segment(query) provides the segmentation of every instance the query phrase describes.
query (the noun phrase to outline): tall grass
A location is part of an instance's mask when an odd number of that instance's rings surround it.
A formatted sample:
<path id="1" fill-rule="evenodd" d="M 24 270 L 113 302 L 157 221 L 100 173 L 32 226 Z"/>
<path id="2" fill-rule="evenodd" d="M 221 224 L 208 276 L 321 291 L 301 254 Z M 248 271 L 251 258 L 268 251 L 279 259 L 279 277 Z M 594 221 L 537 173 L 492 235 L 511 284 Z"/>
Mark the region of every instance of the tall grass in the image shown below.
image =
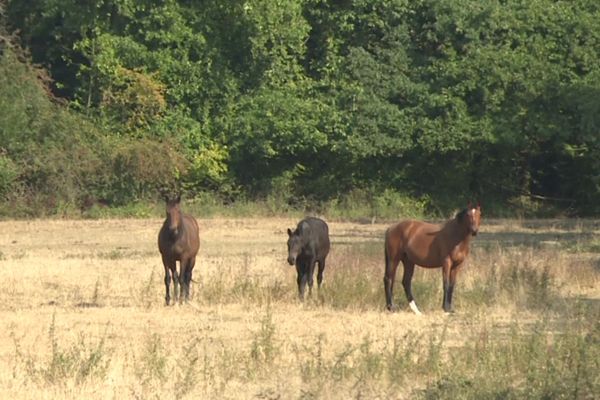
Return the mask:
<path id="1" fill-rule="evenodd" d="M 274 193 L 263 198 L 250 199 L 242 196 L 232 201 L 221 198 L 217 193 L 201 192 L 185 198 L 186 210 L 199 217 L 208 218 L 217 216 L 228 217 L 268 217 L 279 216 L 300 217 L 307 213 L 323 215 L 332 220 L 369 221 L 394 220 L 401 218 L 422 218 L 427 214 L 428 198 L 415 199 L 405 194 L 388 189 L 380 191 L 370 190 L 356 190 L 325 201 L 300 201 L 292 202 L 286 197 Z M 60 217 L 101 219 L 102 218 L 121 218 L 130 217 L 137 218 L 160 217 L 164 215 L 163 199 L 148 197 L 144 199 L 130 202 L 122 205 L 115 204 L 108 206 L 103 203 L 96 203 L 84 209 L 74 204 L 64 204 L 54 213 Z"/>
<path id="2" fill-rule="evenodd" d="M 66 385 L 70 383 L 78 385 L 90 380 L 97 379 L 102 380 L 106 375 L 110 362 L 110 350 L 106 348 L 106 334 L 96 343 L 90 343 L 84 336 L 80 335 L 77 341 L 69 346 L 65 346 L 59 342 L 60 335 L 57 331 L 56 322 L 56 315 L 54 314 L 48 330 L 48 336 L 47 345 L 50 349 L 48 359 L 41 358 L 34 354 L 24 352 L 19 340 L 13 332 L 11 332 L 15 351 L 15 362 L 14 371 L 24 371 L 27 380 L 39 385 Z"/>
<path id="3" fill-rule="evenodd" d="M 402 337 L 374 343 L 367 337 L 358 345 L 347 344 L 342 350 L 327 357 L 322 349 L 327 346 L 327 340 L 322 337 L 314 344 L 297 350 L 300 363 L 299 372 L 308 397 L 317 398 L 343 392 L 347 396 L 397 396 L 399 391 L 407 397 L 428 399 L 451 398 L 475 399 L 520 398 L 562 398 L 591 399 L 600 388 L 600 365 L 599 326 L 597 322 L 572 320 L 573 325 L 558 335 L 549 334 L 549 326 L 541 324 L 528 329 L 515 322 L 510 325 L 510 335 L 506 335 L 505 330 L 489 325 L 483 325 L 477 330 L 468 333 L 469 339 L 459 346 L 453 346 L 448 343 L 450 336 L 442 325 L 437 331 L 422 333 L 410 332 Z M 420 383 L 417 387 L 409 383 L 416 381 Z"/>
<path id="4" fill-rule="evenodd" d="M 195 285 L 194 294 L 195 300 L 203 304 L 251 304 L 262 306 L 273 301 L 289 301 L 292 297 L 293 290 L 289 283 L 271 279 L 267 280 L 260 276 L 256 276 L 251 273 L 253 259 L 251 255 L 245 253 L 242 258 L 242 266 L 234 269 L 226 267 L 222 262 L 218 268 L 218 273 L 202 279 L 201 283 Z"/>
<path id="5" fill-rule="evenodd" d="M 552 330 L 546 321 L 534 326 L 529 332 L 519 333 L 521 327 L 516 323 L 512 323 L 510 336 L 506 338 L 489 328 L 478 332 L 476 337 L 466 345 L 449 351 L 447 362 L 441 364 L 441 370 L 438 376 L 431 380 L 420 396 L 427 399 L 463 398 L 468 399 L 526 398 L 549 399 L 559 398 L 590 399 L 597 395 L 600 385 L 599 375 L 600 371 L 600 323 L 581 318 L 570 319 L 571 326 L 557 335 L 549 334 Z"/>
<path id="6" fill-rule="evenodd" d="M 265 381 L 272 377 L 300 382 L 299 396 L 304 398 L 395 397 L 402 392 L 405 397 L 429 399 L 460 398 L 466 399 L 559 398 L 592 399 L 600 388 L 600 322 L 591 319 L 589 310 L 573 315 L 560 332 L 556 332 L 550 319 L 528 326 L 514 320 L 507 328 L 485 323 L 470 331 L 463 332 L 467 339 L 455 346 L 446 324 L 425 332 L 409 331 L 402 336 L 376 340 L 366 336 L 358 343 L 335 344 L 339 351 L 331 352 L 326 349 L 335 338 L 321 335 L 301 346 L 294 347 L 292 359 L 279 348 L 286 339 L 277 334 L 278 328 L 273 320 L 270 309 L 266 306 L 264 316 L 248 347 L 232 350 L 201 332 L 174 346 L 156 333 L 148 335 L 146 342 L 125 372 L 136 376 L 130 390 L 138 397 L 149 398 L 169 394 L 179 398 L 196 392 L 212 398 L 223 396 L 231 385 Z M 94 344 L 82 340 L 67 348 L 57 344 L 54 319 L 49 328 L 50 359 L 40 359 L 23 353 L 16 339 L 16 371 L 24 371 L 31 382 L 40 387 L 69 384 L 80 385 L 91 379 L 103 381 L 111 364 L 111 358 L 103 340 Z M 289 388 L 271 394 L 276 397 L 290 392 Z M 252 393 L 245 393 L 243 397 L 252 397 Z"/>
<path id="7" fill-rule="evenodd" d="M 564 274 L 558 251 L 537 252 L 531 249 L 513 248 L 514 249 L 494 248 L 488 250 L 476 248 L 459 274 L 454 299 L 457 311 L 475 311 L 490 307 L 509 307 L 534 311 L 555 310 L 565 306 L 560 294 L 561 285 L 556 274 Z M 308 299 L 306 303 L 325 305 L 335 309 L 356 310 L 375 310 L 384 309 L 383 280 L 384 267 L 382 244 L 377 242 L 347 245 L 338 245 L 328 259 L 321 291 L 313 290 L 313 297 Z M 245 254 L 241 268 L 231 269 L 219 268 L 219 273 L 206 278 L 196 291 L 198 301 L 204 304 L 226 304 L 239 303 L 265 305 L 268 301 L 285 302 L 296 302 L 296 279 L 280 280 L 251 275 L 253 258 Z M 418 305 L 425 311 L 441 310 L 442 298 L 442 282 L 441 269 L 428 269 L 417 267 L 413 278 L 412 289 Z M 399 264 L 394 289 L 394 301 L 402 307 L 407 306 L 402 283 L 403 266 Z"/>

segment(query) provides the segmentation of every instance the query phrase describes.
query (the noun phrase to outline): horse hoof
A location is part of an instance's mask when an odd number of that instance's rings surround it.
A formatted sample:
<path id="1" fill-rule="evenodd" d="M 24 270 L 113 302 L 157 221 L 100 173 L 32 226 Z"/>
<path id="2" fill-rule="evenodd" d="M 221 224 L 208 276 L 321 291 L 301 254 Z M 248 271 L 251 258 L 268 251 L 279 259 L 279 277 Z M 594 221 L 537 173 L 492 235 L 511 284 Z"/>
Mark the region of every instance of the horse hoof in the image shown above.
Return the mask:
<path id="1" fill-rule="evenodd" d="M 397 309 L 396 305 L 392 304 L 390 304 L 386 305 L 386 307 L 387 311 L 392 312 L 396 312 L 397 310 Z"/>
<path id="2" fill-rule="evenodd" d="M 416 304 L 413 299 L 409 304 L 410 309 L 417 315 L 422 315 L 422 314 L 416 305 Z"/>

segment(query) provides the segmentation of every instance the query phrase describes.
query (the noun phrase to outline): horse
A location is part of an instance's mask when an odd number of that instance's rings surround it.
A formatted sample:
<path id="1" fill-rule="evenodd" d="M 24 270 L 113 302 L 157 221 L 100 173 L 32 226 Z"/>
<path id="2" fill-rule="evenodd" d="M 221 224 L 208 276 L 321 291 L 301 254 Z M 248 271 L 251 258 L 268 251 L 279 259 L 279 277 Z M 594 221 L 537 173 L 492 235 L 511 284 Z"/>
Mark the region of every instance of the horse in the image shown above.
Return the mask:
<path id="1" fill-rule="evenodd" d="M 401 260 L 404 268 L 402 283 L 409 306 L 417 315 L 421 315 L 412 295 L 411 284 L 415 265 L 427 268 L 442 268 L 443 282 L 443 310 L 448 313 L 453 312 L 452 305 L 452 297 L 458 272 L 463 262 L 469 254 L 469 246 L 472 237 L 477 235 L 481 220 L 481 208 L 479 204 L 474 208 L 469 204 L 467 208 L 457 213 L 455 217 L 440 225 L 413 220 L 404 220 L 388 228 L 385 234 L 385 262 L 384 287 L 386 299 L 386 306 L 389 311 L 396 310 L 393 301 L 393 289 L 397 266 Z"/>
<path id="2" fill-rule="evenodd" d="M 162 261 L 165 269 L 165 276 L 164 280 L 166 291 L 166 305 L 170 305 L 170 283 L 172 277 L 174 289 L 173 287 L 174 303 L 179 299 L 180 303 L 185 299 L 186 303 L 189 299 L 190 282 L 192 281 L 192 274 L 200 244 L 199 231 L 198 223 L 193 216 L 182 213 L 180 205 L 181 195 L 174 199 L 165 196 L 166 208 L 166 218 L 158 234 L 158 247 L 162 257 Z M 178 275 L 176 261 L 180 261 L 180 270 Z M 178 293 L 178 283 L 181 287 L 181 294 Z"/>
<path id="3" fill-rule="evenodd" d="M 322 283 L 325 266 L 325 261 L 330 249 L 330 243 L 328 226 L 325 221 L 314 217 L 309 217 L 300 221 L 294 231 L 287 229 L 288 237 L 287 245 L 288 247 L 288 264 L 296 266 L 297 274 L 298 296 L 300 301 L 304 300 L 305 287 L 308 283 L 309 291 L 310 296 L 312 293 L 314 269 L 317 262 L 319 265 L 317 277 L 318 288 L 320 289 Z"/>

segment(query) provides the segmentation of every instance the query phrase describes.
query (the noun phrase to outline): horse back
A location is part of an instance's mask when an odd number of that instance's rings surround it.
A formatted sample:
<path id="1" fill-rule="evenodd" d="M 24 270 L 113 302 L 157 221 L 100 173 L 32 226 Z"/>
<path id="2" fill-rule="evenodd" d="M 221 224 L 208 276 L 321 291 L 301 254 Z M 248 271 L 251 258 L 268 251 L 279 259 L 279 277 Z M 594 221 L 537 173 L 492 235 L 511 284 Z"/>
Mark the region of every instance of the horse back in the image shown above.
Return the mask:
<path id="1" fill-rule="evenodd" d="M 415 239 L 418 241 L 432 241 L 434 236 L 442 229 L 439 225 L 415 220 L 403 220 L 387 229 L 386 238 L 388 237 L 392 240 L 398 240 L 405 244 Z"/>
<path id="2" fill-rule="evenodd" d="M 329 232 L 327 223 L 321 219 L 314 217 L 309 217 L 299 222 L 298 228 L 302 230 L 303 241 L 304 243 L 303 252 L 308 253 L 314 252 L 314 256 L 318 259 L 322 260 L 328 255 L 330 248 Z M 307 224 L 310 229 L 306 230 L 301 228 L 303 224 Z"/>
<path id="3" fill-rule="evenodd" d="M 442 229 L 439 225 L 415 220 L 403 220 L 389 228 L 386 233 L 386 250 L 390 256 L 399 259 L 407 258 L 411 262 L 424 267 L 434 267 L 441 266 L 443 259 L 445 250 L 440 247 L 439 236 Z"/>

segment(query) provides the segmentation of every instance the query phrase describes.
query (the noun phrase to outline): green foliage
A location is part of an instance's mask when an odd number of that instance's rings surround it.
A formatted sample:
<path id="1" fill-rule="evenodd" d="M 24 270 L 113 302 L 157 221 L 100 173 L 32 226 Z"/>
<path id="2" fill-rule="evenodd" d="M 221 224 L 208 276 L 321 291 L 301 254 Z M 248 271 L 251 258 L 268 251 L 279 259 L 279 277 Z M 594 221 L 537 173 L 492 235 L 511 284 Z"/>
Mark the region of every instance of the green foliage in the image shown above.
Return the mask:
<path id="1" fill-rule="evenodd" d="M 13 188 L 17 180 L 18 176 L 18 168 L 12 160 L 8 157 L 4 155 L 0 155 L 0 196 L 6 196 Z"/>
<path id="2" fill-rule="evenodd" d="M 328 217 L 336 219 L 357 220 L 371 219 L 371 221 L 380 220 L 394 220 L 408 218 L 423 218 L 426 213 L 428 202 L 427 198 L 416 199 L 404 194 L 391 189 L 386 189 L 379 191 L 375 189 L 365 190 L 356 189 L 339 198 L 329 201 L 324 207 L 323 211 Z"/>
<path id="3" fill-rule="evenodd" d="M 102 171 L 102 160 L 98 157 L 99 150 L 103 145 L 103 138 L 91 123 L 51 101 L 41 80 L 41 71 L 19 61 L 18 54 L 6 48 L 0 62 L 0 127 L 0 138 L 2 145 L 2 193 L 4 197 L 20 204 L 10 212 L 18 214 L 31 212 L 38 213 L 53 212 L 62 203 L 77 203 L 84 192 L 83 187 L 90 187 L 98 178 L 98 171 Z"/>
<path id="4" fill-rule="evenodd" d="M 209 191 L 228 201 L 234 198 L 266 199 L 273 209 L 310 208 L 339 199 L 360 188 L 375 188 L 415 199 L 424 213 L 444 214 L 471 199 L 482 199 L 488 213 L 557 214 L 597 215 L 600 211 L 600 146 L 598 128 L 600 105 L 600 7 L 592 0 L 561 1 L 427 0 L 349 0 L 207 1 L 203 2 L 106 0 L 84 3 L 71 0 L 38 0 L 31 2 L 8 0 L 0 21 L 1 51 L 0 72 L 0 195 L 34 204 L 20 213 L 55 213 L 94 198 L 118 204 L 155 197 L 156 188 L 167 184 L 195 195 Z M 33 68 L 8 33 L 15 31 L 39 68 Z M 135 171 L 153 152 L 157 152 L 156 171 Z M 374 217 L 381 215 L 381 201 L 371 200 Z M 48 100 L 56 95 L 66 100 L 69 109 Z M 114 171 L 118 164 L 134 171 Z"/>
<path id="5" fill-rule="evenodd" d="M 108 182 L 99 189 L 108 189 L 107 196 L 120 205 L 151 196 L 162 188 L 175 188 L 177 176 L 186 168 L 185 160 L 166 142 L 158 142 L 150 140 L 140 139 L 136 140 L 120 140 L 113 150 L 111 162 L 111 174 L 107 177 Z"/>
<path id="6" fill-rule="evenodd" d="M 154 120 L 159 118 L 165 111 L 166 103 L 164 96 L 165 89 L 163 85 L 154 81 L 150 76 L 123 68 L 118 68 L 115 79 L 112 79 L 112 85 L 110 89 L 106 90 L 103 94 L 101 106 L 105 113 L 116 120 L 117 123 L 121 124 L 126 132 L 133 132 L 140 130 L 148 129 Z"/>

